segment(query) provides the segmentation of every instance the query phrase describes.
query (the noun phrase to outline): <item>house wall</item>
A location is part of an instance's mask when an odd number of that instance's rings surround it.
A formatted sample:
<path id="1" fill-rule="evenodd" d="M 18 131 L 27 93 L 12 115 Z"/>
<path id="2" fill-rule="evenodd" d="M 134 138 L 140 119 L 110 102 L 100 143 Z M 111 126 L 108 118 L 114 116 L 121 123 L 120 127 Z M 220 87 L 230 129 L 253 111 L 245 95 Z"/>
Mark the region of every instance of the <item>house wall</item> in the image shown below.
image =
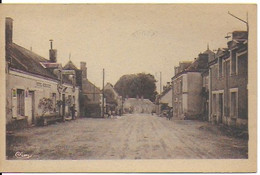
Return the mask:
<path id="1" fill-rule="evenodd" d="M 188 72 L 186 73 L 181 75 L 173 80 L 173 98 L 172 96 L 173 104 L 173 116 L 184 119 L 182 118 L 196 118 L 200 116 L 201 115 L 202 101 L 201 91 L 202 89 L 202 78 L 201 73 L 197 72 Z"/>
<path id="2" fill-rule="evenodd" d="M 172 88 L 165 94 L 163 94 L 165 95 L 161 97 L 160 102 L 163 103 L 167 103 L 169 107 L 172 107 Z"/>
<path id="3" fill-rule="evenodd" d="M 35 119 L 42 115 L 42 110 L 38 108 L 39 103 L 40 99 L 44 98 L 44 97 L 48 98 L 52 98 L 52 94 L 56 92 L 56 100 L 59 100 L 59 94 L 57 88 L 58 83 L 57 81 L 25 73 L 16 71 L 11 69 L 7 75 L 6 73 L 6 108 L 8 112 L 6 114 L 6 122 L 7 124 L 13 121 L 14 119 L 23 118 L 24 116 L 19 116 L 17 113 L 17 92 L 16 96 L 12 94 L 14 90 L 20 89 L 24 90 L 25 94 L 24 102 L 25 106 L 25 116 L 30 113 L 31 107 L 29 101 L 29 96 L 27 95 L 30 91 L 34 93 L 34 110 L 33 114 Z M 64 84 L 64 87 L 68 87 L 64 93 L 66 98 L 70 95 L 75 97 L 75 109 L 79 112 L 79 106 L 78 102 L 79 90 L 76 86 L 74 93 L 73 91 L 73 86 L 66 84 Z M 65 113 L 67 116 L 69 111 L 69 106 L 66 104 Z"/>
<path id="4" fill-rule="evenodd" d="M 130 112 L 137 113 L 144 113 L 151 114 L 153 110 L 154 111 L 155 111 L 155 107 L 156 107 L 152 102 L 148 101 L 145 99 L 134 99 L 130 98 L 132 99 L 126 99 L 123 105 L 125 111 L 128 111 L 133 110 Z"/>
<path id="5" fill-rule="evenodd" d="M 187 116 L 185 117 L 194 118 L 198 118 L 200 114 L 201 116 L 202 100 L 201 92 L 202 88 L 202 80 L 201 73 L 197 72 L 188 72 L 187 75 L 187 96 L 187 102 L 188 102 L 186 114 Z"/>
<path id="6" fill-rule="evenodd" d="M 183 107 L 183 102 L 182 104 L 183 98 L 183 77 L 187 76 L 185 75 L 181 74 L 183 75 L 181 75 L 177 77 L 172 80 L 173 90 L 173 94 L 172 98 L 173 104 L 172 103 L 173 107 L 173 117 L 180 118 L 182 118 L 184 114 Z M 184 78 L 185 80 L 187 79 L 185 78 Z M 184 86 L 186 86 L 185 84 Z"/>
<path id="7" fill-rule="evenodd" d="M 243 128 L 247 127 L 248 111 L 248 96 L 247 85 L 248 81 L 247 66 L 248 62 L 247 61 L 247 52 L 242 53 L 230 54 L 231 56 L 227 59 L 223 61 L 223 71 L 222 76 L 219 76 L 218 69 L 219 71 L 219 61 L 215 64 L 211 66 L 211 79 L 210 104 L 211 111 L 210 114 L 210 121 L 213 123 L 221 123 L 225 124 L 229 126 L 234 126 L 239 128 Z M 236 110 L 236 116 L 231 116 L 231 95 L 232 91 L 237 93 L 236 98 L 237 103 Z M 232 56 L 236 58 L 236 72 L 234 73 L 231 72 Z M 220 99 L 220 95 L 222 92 L 224 97 L 223 102 L 224 106 L 223 107 L 223 112 L 221 115 Z M 215 103 L 213 97 L 215 93 L 216 99 Z M 232 51 L 235 52 L 237 51 Z"/>

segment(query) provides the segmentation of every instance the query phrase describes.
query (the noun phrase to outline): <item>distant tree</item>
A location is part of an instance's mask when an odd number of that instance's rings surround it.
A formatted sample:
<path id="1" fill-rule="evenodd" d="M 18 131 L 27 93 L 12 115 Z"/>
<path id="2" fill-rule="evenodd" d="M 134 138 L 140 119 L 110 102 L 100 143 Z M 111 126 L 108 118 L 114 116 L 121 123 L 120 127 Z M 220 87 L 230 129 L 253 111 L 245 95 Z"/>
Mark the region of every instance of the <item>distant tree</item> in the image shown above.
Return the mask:
<path id="1" fill-rule="evenodd" d="M 157 94 L 156 89 L 156 81 L 153 75 L 150 74 L 140 73 L 138 74 L 123 75 L 117 82 L 114 87 L 117 92 L 122 96 L 125 97 L 127 96 L 131 98 L 140 97 L 140 98 L 143 97 L 152 101 L 154 101 Z"/>

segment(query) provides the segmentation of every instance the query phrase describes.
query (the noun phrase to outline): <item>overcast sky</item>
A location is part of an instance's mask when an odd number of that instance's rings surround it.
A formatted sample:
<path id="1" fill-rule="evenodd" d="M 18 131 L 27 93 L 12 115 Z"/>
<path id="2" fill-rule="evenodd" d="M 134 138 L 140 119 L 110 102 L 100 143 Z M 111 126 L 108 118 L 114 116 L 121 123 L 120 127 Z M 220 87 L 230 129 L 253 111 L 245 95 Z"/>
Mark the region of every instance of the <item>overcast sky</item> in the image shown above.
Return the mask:
<path id="1" fill-rule="evenodd" d="M 49 38 L 54 40 L 54 48 L 58 50 L 58 61 L 65 65 L 69 60 L 69 55 L 71 52 L 71 59 L 79 69 L 79 61 L 86 61 L 88 69 L 88 78 L 100 88 L 102 85 L 102 68 L 105 68 L 105 81 L 114 84 L 122 75 L 143 72 L 153 74 L 158 81 L 159 79 L 159 72 L 162 72 L 162 85 L 166 84 L 174 74 L 174 66 L 178 65 L 179 61 L 192 60 L 201 52 L 205 51 L 208 43 L 211 50 L 226 46 L 227 41 L 224 37 L 230 32 L 237 30 L 246 30 L 246 25 L 242 22 L 228 15 L 228 11 L 246 20 L 246 13 L 248 12 L 250 26 L 250 20 L 253 14 L 252 5 L 168 5 L 90 5 L 46 5 L 42 6 L 32 5 L 18 5 L 2 8 L 0 14 L 2 19 L 7 16 L 13 18 L 13 41 L 29 50 L 31 46 L 34 52 L 44 57 L 48 58 L 48 51 L 50 47 Z"/>

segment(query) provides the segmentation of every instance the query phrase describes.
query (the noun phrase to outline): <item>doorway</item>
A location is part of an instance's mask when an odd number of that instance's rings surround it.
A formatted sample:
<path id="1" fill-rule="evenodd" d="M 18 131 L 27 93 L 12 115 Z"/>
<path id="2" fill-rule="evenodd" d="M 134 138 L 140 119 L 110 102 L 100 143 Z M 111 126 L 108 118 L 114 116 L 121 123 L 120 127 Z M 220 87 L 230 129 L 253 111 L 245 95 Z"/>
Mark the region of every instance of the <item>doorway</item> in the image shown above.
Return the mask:
<path id="1" fill-rule="evenodd" d="M 223 93 L 220 93 L 219 96 L 219 123 L 222 123 L 223 121 L 223 106 L 224 108 L 223 103 Z"/>
<path id="2" fill-rule="evenodd" d="M 35 100 L 34 91 L 29 91 L 28 96 L 27 104 L 28 108 L 28 124 L 30 125 L 35 123 L 34 113 L 35 109 Z"/>

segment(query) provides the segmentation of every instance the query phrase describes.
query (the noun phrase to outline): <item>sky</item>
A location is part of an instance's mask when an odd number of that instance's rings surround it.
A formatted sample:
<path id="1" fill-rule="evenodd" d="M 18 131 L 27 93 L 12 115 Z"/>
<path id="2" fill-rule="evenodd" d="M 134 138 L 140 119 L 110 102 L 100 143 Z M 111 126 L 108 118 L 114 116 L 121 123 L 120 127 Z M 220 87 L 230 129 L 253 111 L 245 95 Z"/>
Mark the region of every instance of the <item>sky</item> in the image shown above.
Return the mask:
<path id="1" fill-rule="evenodd" d="M 162 86 L 171 80 L 174 75 L 174 66 L 178 66 L 180 61 L 190 61 L 206 50 L 208 43 L 211 50 L 215 50 L 221 47 L 226 47 L 227 40 L 225 37 L 228 33 L 237 30 L 246 30 L 246 24 L 228 15 L 228 11 L 245 20 L 246 20 L 248 11 L 248 17 L 249 25 L 255 18 L 255 10 L 254 5 L 217 5 L 157 4 L 148 5 L 140 4 L 136 5 L 132 4 L 116 4 L 60 5 L 6 5 L 1 7 L 0 16 L 2 21 L 6 17 L 13 17 L 13 41 L 18 44 L 46 58 L 49 58 L 49 50 L 50 46 L 49 39 L 53 39 L 53 46 L 58 52 L 57 60 L 64 65 L 69 61 L 69 55 L 71 55 L 71 60 L 79 69 L 80 61 L 86 62 L 88 71 L 87 74 L 89 80 L 99 87 L 102 87 L 102 69 L 105 68 L 105 82 L 109 82 L 115 84 L 120 77 L 125 74 L 141 73 L 141 72 L 153 74 L 158 81 L 157 88 L 159 90 L 160 71 L 162 74 Z"/>

